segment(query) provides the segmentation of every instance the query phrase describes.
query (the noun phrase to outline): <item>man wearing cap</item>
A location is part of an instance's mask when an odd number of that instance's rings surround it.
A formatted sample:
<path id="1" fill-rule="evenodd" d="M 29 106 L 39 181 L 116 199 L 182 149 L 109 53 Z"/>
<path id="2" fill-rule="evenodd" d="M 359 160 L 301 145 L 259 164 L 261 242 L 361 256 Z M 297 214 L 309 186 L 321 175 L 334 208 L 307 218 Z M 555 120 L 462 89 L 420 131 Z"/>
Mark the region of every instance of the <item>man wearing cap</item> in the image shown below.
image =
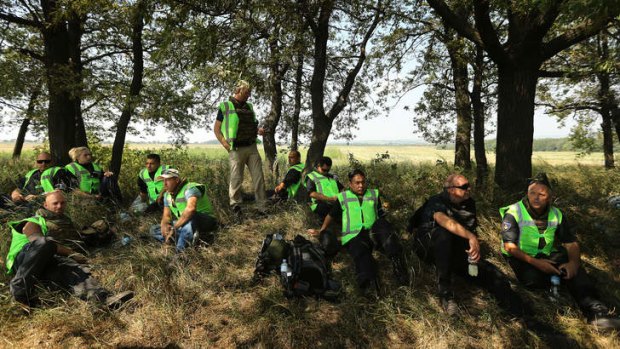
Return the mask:
<path id="1" fill-rule="evenodd" d="M 18 179 L 18 187 L 11 192 L 11 200 L 16 203 L 23 203 L 32 201 L 41 194 L 53 191 L 57 187 L 62 189 L 67 187 L 66 171 L 60 167 L 53 166 L 51 154 L 47 152 L 42 152 L 37 155 L 35 163 L 35 168 L 28 172 L 25 176 Z"/>
<path id="2" fill-rule="evenodd" d="M 562 280 L 590 323 L 601 329 L 620 329 L 620 319 L 611 315 L 607 306 L 599 300 L 595 287 L 580 263 L 580 248 L 566 215 L 552 204 L 553 193 L 547 175 L 541 172 L 530 180 L 525 197 L 518 202 L 500 209 L 500 214 L 502 218 L 501 233 L 502 240 L 501 251 L 519 281 L 529 288 L 537 288 L 550 289 L 552 275 L 561 276 Z"/>
<path id="3" fill-rule="evenodd" d="M 421 260 L 436 266 L 438 286 L 437 291 L 441 306 L 448 315 L 456 315 L 458 308 L 456 297 L 462 293 L 455 289 L 452 282 L 452 275 L 458 275 L 464 277 L 468 281 L 484 288 L 494 295 L 501 307 L 514 316 L 523 316 L 523 303 L 517 294 L 511 290 L 507 277 L 493 265 L 481 259 L 479 242 L 476 234 L 477 222 L 475 201 L 471 196 L 469 180 L 465 176 L 458 174 L 451 174 L 445 179 L 442 192 L 429 198 L 410 220 L 407 230 L 412 234 L 415 251 Z"/>
<path id="4" fill-rule="evenodd" d="M 171 166 L 165 165 L 161 165 L 161 157 L 157 154 L 147 154 L 145 167 L 141 170 L 138 176 L 137 182 L 139 190 L 139 195 L 134 201 L 131 206 L 131 210 L 134 212 L 162 212 L 163 208 L 163 181 L 156 181 L 156 178 L 161 175 L 163 171 L 167 170 Z"/>
<path id="5" fill-rule="evenodd" d="M 240 212 L 240 205 L 242 201 L 241 185 L 243 181 L 245 165 L 250 170 L 256 201 L 263 208 L 266 201 L 266 195 L 262 165 L 262 160 L 257 148 L 257 135 L 263 135 L 264 129 L 258 127 L 258 122 L 252 104 L 247 101 L 251 93 L 250 84 L 243 80 L 239 80 L 236 85 L 233 96 L 220 104 L 214 128 L 215 136 L 221 144 L 229 153 L 230 172 L 229 195 L 229 203 L 234 212 Z"/>
<path id="6" fill-rule="evenodd" d="M 206 194 L 206 185 L 190 182 L 180 176 L 179 171 L 175 169 L 168 169 L 155 179 L 164 181 L 164 206 L 161 223 L 151 227 L 151 235 L 161 242 L 168 243 L 175 241 L 176 249 L 179 253 L 191 244 L 197 242 L 198 238 L 207 239 L 199 235 L 214 231 L 217 227 L 217 222 L 213 215 L 213 209 L 211 203 Z"/>
<path id="7" fill-rule="evenodd" d="M 408 282 L 408 273 L 402 257 L 402 247 L 399 238 L 391 224 L 386 219 L 382 206 L 378 189 L 368 189 L 365 174 L 362 170 L 357 169 L 349 172 L 349 189 L 337 195 L 338 204 L 334 205 L 331 211 L 326 217 L 320 230 L 310 229 L 309 233 L 316 236 L 322 234 L 330 225 L 336 217 L 341 217 L 342 225 L 341 244 L 352 257 L 355 265 L 356 279 L 360 291 L 366 294 L 379 293 L 377 266 L 372 254 L 375 245 L 379 246 L 382 251 L 391 259 L 395 278 L 399 284 L 403 285 Z"/>
<path id="8" fill-rule="evenodd" d="M 113 295 L 101 286 L 92 276 L 88 268 L 83 265 L 88 262 L 85 256 L 62 243 L 75 237 L 76 231 L 52 223 L 47 217 L 51 215 L 64 216 L 66 201 L 61 191 L 55 191 L 46 195 L 43 214 L 40 210 L 35 216 L 20 221 L 8 222 L 12 235 L 11 245 L 6 260 L 6 266 L 9 273 L 15 275 L 10 282 L 10 292 L 17 301 L 28 306 L 38 306 L 38 300 L 34 294 L 35 284 L 39 282 L 60 287 L 69 291 L 81 298 L 103 302 L 110 307 L 116 307 L 133 297 L 133 293 L 128 291 Z"/>
<path id="9" fill-rule="evenodd" d="M 284 178 L 275 188 L 273 192 L 273 196 L 277 201 L 291 199 L 298 199 L 297 195 L 301 186 L 302 178 L 302 174 L 304 166 L 301 162 L 301 155 L 299 151 L 295 150 L 291 150 L 288 155 L 288 160 L 289 168 Z"/>

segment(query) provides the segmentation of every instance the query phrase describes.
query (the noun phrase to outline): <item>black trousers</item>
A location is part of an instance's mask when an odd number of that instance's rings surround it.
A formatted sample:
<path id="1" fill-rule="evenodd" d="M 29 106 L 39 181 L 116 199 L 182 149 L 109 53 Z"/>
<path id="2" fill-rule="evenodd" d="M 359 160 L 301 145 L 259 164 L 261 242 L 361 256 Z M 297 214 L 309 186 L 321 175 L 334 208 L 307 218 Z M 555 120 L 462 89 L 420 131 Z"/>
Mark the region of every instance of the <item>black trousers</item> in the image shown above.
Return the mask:
<path id="1" fill-rule="evenodd" d="M 561 283 L 567 286 L 570 294 L 584 311 L 588 311 L 594 303 L 599 303 L 596 288 L 583 267 L 580 266 L 576 275 L 572 278 L 567 280 L 562 278 Z M 512 257 L 505 257 L 515 274 L 517 278 L 525 287 L 533 289 L 549 289 L 551 285 L 550 280 L 551 274 L 547 274 L 541 271 L 530 264 Z M 558 265 L 568 262 L 568 256 L 566 250 L 562 248 L 560 251 L 553 253 L 547 258 Z"/>
<path id="2" fill-rule="evenodd" d="M 478 276 L 473 277 L 468 274 L 468 264 L 466 251 L 469 247 L 468 241 L 441 227 L 436 227 L 430 231 L 418 233 L 414 240 L 414 247 L 418 256 L 424 261 L 436 265 L 438 280 L 438 292 L 440 296 L 452 296 L 452 276 L 457 275 L 476 285 L 485 289 L 495 297 L 501 307 L 513 316 L 521 316 L 530 312 L 518 294 L 511 289 L 507 276 L 492 264 L 482 259 L 478 263 Z"/>
<path id="3" fill-rule="evenodd" d="M 402 256 L 402 246 L 394 229 L 390 223 L 383 218 L 379 218 L 374 224 L 370 230 L 363 230 L 355 237 L 344 246 L 353 259 L 355 265 L 356 279 L 357 283 L 360 288 L 367 288 L 377 277 L 377 267 L 376 262 L 372 256 L 372 252 L 375 247 L 390 258 Z"/>
<path id="4" fill-rule="evenodd" d="M 48 286 L 54 286 L 66 290 L 83 299 L 92 299 L 100 301 L 104 301 L 109 294 L 107 290 L 102 288 L 86 267 L 81 265 L 69 258 L 55 255 L 56 251 L 56 243 L 41 237 L 24 246 L 21 252 L 17 255 L 12 270 L 16 273 L 10 282 L 10 291 L 16 300 L 25 304 L 31 304 L 34 298 L 34 286 L 38 281 Z"/>

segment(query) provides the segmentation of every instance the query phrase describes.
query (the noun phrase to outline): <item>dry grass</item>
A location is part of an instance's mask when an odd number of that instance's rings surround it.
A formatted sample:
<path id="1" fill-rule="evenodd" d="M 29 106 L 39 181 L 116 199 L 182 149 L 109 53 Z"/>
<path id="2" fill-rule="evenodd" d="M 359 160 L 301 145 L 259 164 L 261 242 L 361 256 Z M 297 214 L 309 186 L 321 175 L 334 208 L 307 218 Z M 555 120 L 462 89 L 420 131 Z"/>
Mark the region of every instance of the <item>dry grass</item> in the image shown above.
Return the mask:
<path id="1" fill-rule="evenodd" d="M 119 226 L 120 231 L 136 238 L 132 244 L 93 251 L 90 257 L 95 275 L 110 290 L 135 290 L 136 298 L 119 311 L 109 312 L 75 298 L 57 293 L 41 291 L 48 304 L 24 316 L 8 294 L 8 277 L 0 276 L 0 347 L 123 347 L 306 348 L 315 347 L 338 348 L 494 348 L 549 347 L 544 341 L 517 321 L 507 318 L 488 294 L 474 287 L 463 286 L 458 317 L 450 318 L 443 314 L 434 295 L 435 283 L 434 269 L 421 263 L 411 252 L 407 255 L 413 278 L 410 287 L 396 287 L 391 278 L 391 266 L 386 259 L 377 254 L 385 296 L 375 303 L 358 296 L 355 290 L 351 259 L 345 254 L 340 254 L 334 264 L 335 277 L 343 282 L 345 297 L 337 304 L 315 299 L 285 299 L 274 276 L 255 286 L 250 283 L 255 259 L 264 235 L 280 230 L 289 238 L 316 224 L 307 218 L 307 208 L 292 203 L 274 208 L 270 218 L 248 219 L 242 224 L 232 224 L 227 209 L 226 162 L 217 160 L 203 162 L 189 154 L 186 161 L 177 160 L 177 165 L 195 180 L 207 181 L 219 218 L 225 223 L 213 245 L 189 250 L 181 260 L 174 259 L 172 251 L 140 237 L 156 217 L 137 220 Z M 614 262 L 618 261 L 619 214 L 607 206 L 603 199 L 611 193 L 620 193 L 620 173 L 582 166 L 559 167 L 540 165 L 556 179 L 560 205 L 573 219 L 584 253 L 585 266 L 601 287 L 601 294 L 613 305 L 620 306 L 620 279 Z M 452 169 L 448 166 L 415 165 L 391 161 L 375 164 L 362 161 L 373 184 L 379 186 L 391 205 L 389 217 L 403 231 L 405 219 L 430 195 L 438 191 L 445 176 Z M 567 293 L 559 304 L 548 304 L 545 295 L 516 288 L 540 312 L 539 318 L 576 341 L 582 347 L 612 348 L 620 346 L 618 336 L 598 333 L 586 323 Z M 490 200 L 494 188 L 477 188 L 480 222 L 480 234 L 486 256 L 512 278 L 512 274 L 498 253 L 498 225 L 497 204 Z M 76 221 L 86 222 L 102 215 L 97 208 L 84 208 L 71 200 L 71 213 Z M 28 165 L 7 164 L 2 183 L 8 184 L 7 178 Z M 141 162 L 128 156 L 127 173 L 137 172 Z M 335 169 L 341 176 L 347 171 L 346 156 Z M 5 254 L 7 238 L 0 241 L 0 252 Z M 133 186 L 134 179 L 130 178 L 126 183 Z M 8 232 L 3 227 L 2 233 L 5 238 Z M 244 184 L 249 192 L 249 180 Z"/>

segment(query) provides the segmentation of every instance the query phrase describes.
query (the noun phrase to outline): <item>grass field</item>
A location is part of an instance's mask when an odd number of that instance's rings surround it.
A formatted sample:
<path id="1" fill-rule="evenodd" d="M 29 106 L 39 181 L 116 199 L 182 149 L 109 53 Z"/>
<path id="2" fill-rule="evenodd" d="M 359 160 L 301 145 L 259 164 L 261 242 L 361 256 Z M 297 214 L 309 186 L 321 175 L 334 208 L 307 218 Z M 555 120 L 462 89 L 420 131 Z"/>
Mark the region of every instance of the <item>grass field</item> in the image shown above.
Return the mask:
<path id="1" fill-rule="evenodd" d="M 159 217 L 136 217 L 130 222 L 116 224 L 114 215 L 106 216 L 121 233 L 135 238 L 129 246 L 115 245 L 91 251 L 89 257 L 94 275 L 110 290 L 134 290 L 136 298 L 118 311 L 108 311 L 63 293 L 37 290 L 45 305 L 26 316 L 10 297 L 7 275 L 0 275 L 0 348 L 92 348 L 105 347 L 136 348 L 141 347 L 164 348 L 563 348 L 567 342 L 557 342 L 529 330 L 522 321 L 508 317 L 488 294 L 457 279 L 459 307 L 458 315 L 452 319 L 443 313 L 435 296 L 435 269 L 421 262 L 408 248 L 407 259 L 412 278 L 411 285 L 397 287 L 391 277 L 391 266 L 387 259 L 377 253 L 384 296 L 376 302 L 357 295 L 351 259 L 343 252 L 334 261 L 334 277 L 342 282 L 345 294 L 339 303 L 310 299 L 286 300 L 275 277 L 256 285 L 250 282 L 256 256 L 264 235 L 278 231 L 290 239 L 319 224 L 309 216 L 307 206 L 291 203 L 271 208 L 268 218 L 248 218 L 238 225 L 232 219 L 227 203 L 228 167 L 224 152 L 217 146 L 191 146 L 185 151 L 162 150 L 165 163 L 174 162 L 192 181 L 205 181 L 219 220 L 224 224 L 212 245 L 188 250 L 183 259 L 176 259 L 173 252 L 148 239 L 142 239 L 149 225 L 158 222 Z M 574 163 L 574 154 L 544 153 L 544 161 L 536 163 L 536 170 L 546 170 L 554 180 L 558 206 L 571 218 L 583 252 L 583 264 L 597 284 L 602 298 L 613 307 L 620 307 L 620 244 L 620 212 L 606 204 L 609 195 L 620 194 L 620 171 Z M 336 161 L 334 171 L 343 179 L 348 169 L 350 151 L 367 171 L 371 186 L 379 188 L 390 205 L 388 217 L 396 226 L 406 247 L 409 236 L 404 231 L 405 221 L 427 197 L 439 191 L 446 176 L 453 171 L 449 164 L 435 165 L 437 159 L 452 160 L 451 152 L 430 147 L 361 147 L 329 146 L 326 153 Z M 514 275 L 499 254 L 498 207 L 511 203 L 513 199 L 495 193 L 492 184 L 475 188 L 480 226 L 478 230 L 484 256 L 504 272 L 513 283 L 513 288 L 537 310 L 536 318 L 548 324 L 577 347 L 596 348 L 620 348 L 618 333 L 604 334 L 589 326 L 566 291 L 557 303 L 549 302 L 545 292 L 527 291 L 515 283 Z M 158 145 L 140 145 L 125 154 L 121 184 L 128 199 L 136 195 L 135 177 L 143 163 L 144 151 L 159 149 Z M 7 193 L 14 185 L 14 177 L 31 167 L 31 158 L 25 155 L 23 160 L 15 162 L 0 158 L 0 191 Z M 68 213 L 80 227 L 102 216 L 101 207 L 81 205 L 72 197 Z M 7 254 L 9 230 L 2 223 L 0 254 Z M 390 160 L 373 164 L 369 161 L 388 150 Z M 107 160 L 106 150 L 97 148 L 95 155 Z M 266 177 L 270 187 L 280 175 Z M 3 221 L 20 218 L 18 213 L 5 217 Z M 245 191 L 250 192 L 249 178 L 244 184 Z"/>

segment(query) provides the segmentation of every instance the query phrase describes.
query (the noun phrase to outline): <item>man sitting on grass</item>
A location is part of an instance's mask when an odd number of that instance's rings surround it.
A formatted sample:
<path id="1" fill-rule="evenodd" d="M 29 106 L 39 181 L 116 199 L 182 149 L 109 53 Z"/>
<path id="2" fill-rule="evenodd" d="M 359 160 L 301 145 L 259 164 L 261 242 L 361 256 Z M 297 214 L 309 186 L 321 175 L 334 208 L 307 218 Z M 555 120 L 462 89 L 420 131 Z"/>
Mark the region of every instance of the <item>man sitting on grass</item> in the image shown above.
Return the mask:
<path id="1" fill-rule="evenodd" d="M 33 217 L 8 223 L 12 233 L 12 239 L 10 248 L 6 261 L 8 272 L 14 274 L 10 284 L 10 291 L 16 301 L 28 306 L 38 306 L 38 300 L 34 294 L 34 286 L 38 281 L 70 291 L 78 297 L 103 303 L 112 308 L 116 308 L 133 297 L 133 292 L 127 291 L 112 296 L 109 291 L 102 287 L 85 266 L 87 259 L 84 255 L 58 242 L 57 239 L 66 237 L 61 226 L 48 224 L 43 216 L 36 215 Z M 64 194 L 60 191 L 54 191 L 46 195 L 44 206 L 46 210 L 58 215 L 64 215 L 66 204 Z"/>
<path id="2" fill-rule="evenodd" d="M 565 214 L 552 204 L 553 194 L 546 173 L 540 173 L 530 180 L 525 197 L 518 202 L 500 209 L 502 219 L 501 232 L 502 242 L 501 249 L 503 254 L 519 281 L 529 288 L 550 289 L 552 276 L 561 276 L 562 280 L 590 323 L 603 330 L 620 329 L 620 319 L 612 315 L 606 305 L 598 299 L 597 289 L 581 265 L 579 245 Z"/>
<path id="3" fill-rule="evenodd" d="M 166 169 L 156 180 L 164 180 L 164 208 L 160 225 L 151 226 L 151 235 L 160 242 L 169 243 L 174 241 L 178 252 L 182 251 L 189 245 L 196 242 L 201 234 L 213 232 L 217 227 L 217 222 L 213 215 L 212 205 L 206 193 L 206 185 L 190 182 L 186 178 L 181 178 L 178 169 Z"/>

